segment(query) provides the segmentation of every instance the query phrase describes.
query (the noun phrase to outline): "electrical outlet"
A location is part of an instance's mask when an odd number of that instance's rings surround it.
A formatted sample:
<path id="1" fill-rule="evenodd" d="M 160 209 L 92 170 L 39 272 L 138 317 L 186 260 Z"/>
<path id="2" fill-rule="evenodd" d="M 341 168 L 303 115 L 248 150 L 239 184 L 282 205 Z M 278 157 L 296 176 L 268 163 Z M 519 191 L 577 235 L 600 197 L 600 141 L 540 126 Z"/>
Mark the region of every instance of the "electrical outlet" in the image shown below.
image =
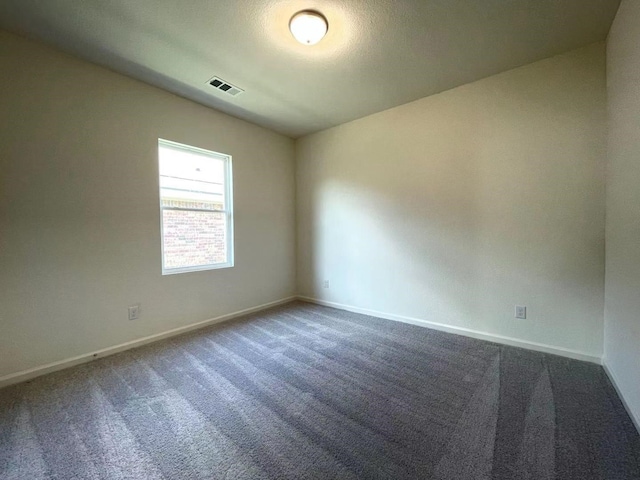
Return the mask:
<path id="1" fill-rule="evenodd" d="M 520 306 L 516 305 L 515 308 L 515 318 L 522 319 L 526 319 L 526 306 Z"/>
<path id="2" fill-rule="evenodd" d="M 139 319 L 140 313 L 140 306 L 138 303 L 137 305 L 133 305 L 128 307 L 128 319 L 131 320 L 135 320 Z"/>
<path id="3" fill-rule="evenodd" d="M 328 280 L 324 280 L 323 284 L 323 288 L 327 289 L 330 288 L 330 284 Z"/>

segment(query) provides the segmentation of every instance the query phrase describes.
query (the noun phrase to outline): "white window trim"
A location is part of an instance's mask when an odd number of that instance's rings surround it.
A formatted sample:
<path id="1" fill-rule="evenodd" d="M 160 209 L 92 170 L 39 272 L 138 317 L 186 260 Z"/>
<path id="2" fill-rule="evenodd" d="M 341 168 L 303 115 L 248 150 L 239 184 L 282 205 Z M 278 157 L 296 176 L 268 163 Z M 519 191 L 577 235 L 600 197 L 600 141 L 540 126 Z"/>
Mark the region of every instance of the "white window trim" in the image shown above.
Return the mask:
<path id="1" fill-rule="evenodd" d="M 162 206 L 162 200 L 159 170 L 157 175 L 158 181 L 158 189 L 160 212 L 161 251 L 162 275 L 169 275 L 202 271 L 230 268 L 234 266 L 234 233 L 233 210 L 233 194 L 232 155 L 225 154 L 192 146 L 159 138 L 157 147 L 158 155 L 160 146 L 164 146 L 205 155 L 216 159 L 223 160 L 224 164 L 225 186 L 224 192 L 225 200 L 225 210 L 209 210 L 186 208 L 168 207 Z M 224 212 L 226 217 L 227 233 L 226 243 L 227 253 L 227 262 L 223 263 L 166 269 L 164 262 L 164 227 L 163 210 L 180 210 L 195 211 Z M 159 169 L 159 157 L 157 164 Z"/>

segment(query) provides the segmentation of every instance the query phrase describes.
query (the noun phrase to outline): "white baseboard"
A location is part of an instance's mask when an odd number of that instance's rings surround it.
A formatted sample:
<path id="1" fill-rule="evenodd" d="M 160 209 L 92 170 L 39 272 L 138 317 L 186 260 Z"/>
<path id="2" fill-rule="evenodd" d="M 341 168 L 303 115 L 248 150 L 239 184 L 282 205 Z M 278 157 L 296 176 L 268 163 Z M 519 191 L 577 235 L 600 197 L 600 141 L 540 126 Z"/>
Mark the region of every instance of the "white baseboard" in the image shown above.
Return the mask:
<path id="1" fill-rule="evenodd" d="M 616 377 L 612 370 L 608 367 L 606 357 L 602 360 L 602 365 L 604 370 L 608 376 L 627 412 L 639 433 L 640 433 L 640 416 L 636 416 L 636 415 L 632 410 L 626 400 L 620 388 Z"/>
<path id="2" fill-rule="evenodd" d="M 331 307 L 339 309 L 420 326 L 446 332 L 547 353 L 554 354 L 598 364 L 602 364 L 602 358 L 567 349 L 487 333 L 464 328 L 451 326 L 421 319 L 397 315 L 326 301 L 304 296 L 293 296 L 282 299 L 174 329 L 96 351 L 14 373 L 0 377 L 0 388 L 25 381 L 42 375 L 74 366 L 150 343 L 215 324 L 220 323 L 248 314 L 291 302 L 297 299 L 307 302 Z M 613 384 L 617 386 L 609 370 L 607 370 Z M 633 418 L 637 425 L 637 419 Z"/>
<path id="3" fill-rule="evenodd" d="M 401 322 L 474 338 L 517 347 L 561 356 L 597 364 L 602 364 L 602 358 L 598 356 L 588 354 L 581 352 L 554 346 L 533 342 L 518 339 L 460 327 L 452 326 L 416 318 L 386 313 L 327 301 L 304 296 L 298 296 L 299 300 L 320 305 L 332 307 L 338 309 Z"/>
<path id="4" fill-rule="evenodd" d="M 230 320 L 242 316 L 294 301 L 298 297 L 292 296 L 278 300 L 199 322 L 145 337 L 96 351 L 14 373 L 0 377 L 0 388 L 26 381 L 39 376 L 107 356 L 188 332 Z"/>

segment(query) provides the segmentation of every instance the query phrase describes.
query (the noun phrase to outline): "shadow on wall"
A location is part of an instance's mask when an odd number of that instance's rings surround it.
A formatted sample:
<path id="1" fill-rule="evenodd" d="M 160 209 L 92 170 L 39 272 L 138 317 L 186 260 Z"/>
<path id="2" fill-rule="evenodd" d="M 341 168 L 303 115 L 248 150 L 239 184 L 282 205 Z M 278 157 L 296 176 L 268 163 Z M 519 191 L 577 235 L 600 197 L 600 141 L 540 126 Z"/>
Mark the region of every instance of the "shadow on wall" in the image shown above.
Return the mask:
<path id="1" fill-rule="evenodd" d="M 473 180 L 478 174 L 477 167 L 462 150 L 449 152 L 428 167 L 418 153 L 398 161 L 390 150 L 382 162 L 374 160 L 381 155 L 376 135 L 372 134 L 369 142 L 360 143 L 361 152 L 352 152 L 353 171 L 345 171 L 316 185 L 311 203 L 314 207 L 308 219 L 315 234 L 309 258 L 314 272 L 327 272 L 322 276 L 315 275 L 314 293 L 322 295 L 322 282 L 325 277 L 331 280 L 330 295 L 340 291 L 340 303 L 351 305 L 365 305 L 369 308 L 385 311 L 386 305 L 411 305 L 417 296 L 430 306 L 430 313 L 464 317 L 476 308 L 480 300 L 476 280 L 479 275 L 479 206 L 475 201 L 478 185 Z M 395 137 L 395 142 L 403 142 L 402 138 Z"/>

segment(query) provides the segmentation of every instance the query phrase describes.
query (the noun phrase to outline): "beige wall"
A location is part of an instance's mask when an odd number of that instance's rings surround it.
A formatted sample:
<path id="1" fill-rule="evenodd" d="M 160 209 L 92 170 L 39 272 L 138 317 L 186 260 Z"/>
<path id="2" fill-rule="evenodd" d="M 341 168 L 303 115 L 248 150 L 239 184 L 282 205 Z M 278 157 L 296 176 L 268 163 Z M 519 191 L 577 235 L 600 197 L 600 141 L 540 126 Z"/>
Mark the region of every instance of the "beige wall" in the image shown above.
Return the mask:
<path id="1" fill-rule="evenodd" d="M 606 101 L 604 44 L 599 44 L 549 59 L 302 138 L 297 143 L 298 293 L 347 306 L 430 321 L 565 349 L 595 357 L 602 354 L 604 279 L 604 191 Z M 528 306 L 528 320 L 514 319 L 515 304 Z"/>
<path id="2" fill-rule="evenodd" d="M 294 141 L 259 127 L 216 112 L 144 84 L 7 33 L 0 33 L 0 302 L 0 377 L 9 374 L 276 300 L 295 294 L 294 175 Z M 235 220 L 235 268 L 167 276 L 161 274 L 157 155 L 158 137 L 233 155 Z M 127 321 L 127 305 L 140 302 L 143 314 L 138 321 Z"/>
<path id="3" fill-rule="evenodd" d="M 636 0 L 623 0 L 609 36 L 607 51 L 609 118 L 609 139 L 607 192 L 605 343 L 605 361 L 640 429 L 640 43 L 640 2 Z"/>

